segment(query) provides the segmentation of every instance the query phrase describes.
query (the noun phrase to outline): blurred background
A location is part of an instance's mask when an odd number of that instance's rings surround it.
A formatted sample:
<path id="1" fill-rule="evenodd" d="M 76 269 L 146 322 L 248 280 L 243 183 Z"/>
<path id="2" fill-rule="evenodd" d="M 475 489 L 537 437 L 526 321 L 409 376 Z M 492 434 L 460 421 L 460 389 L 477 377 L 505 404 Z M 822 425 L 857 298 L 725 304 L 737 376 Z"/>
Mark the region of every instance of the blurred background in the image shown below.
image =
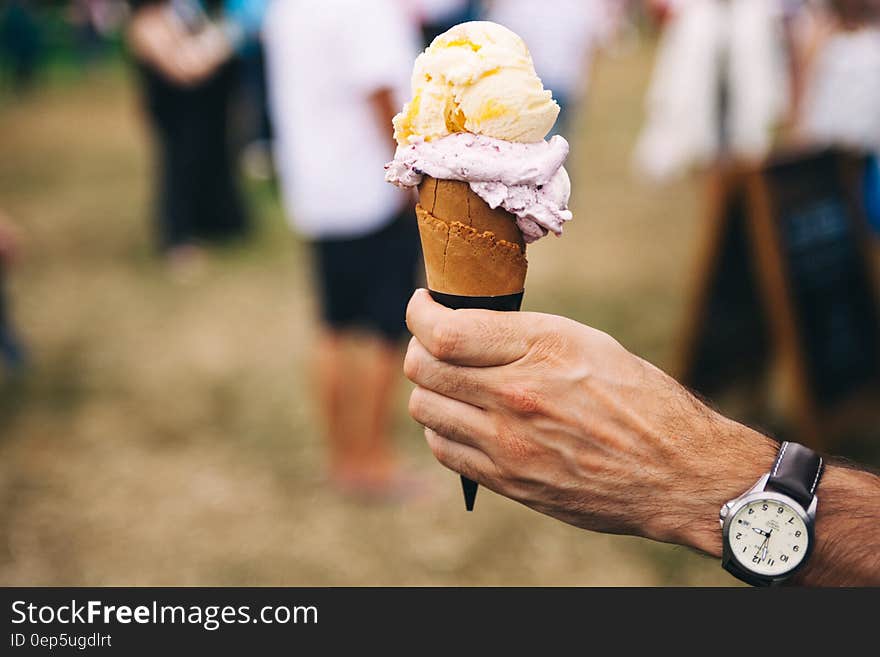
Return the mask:
<path id="1" fill-rule="evenodd" d="M 1 0 L 0 5 L 0 550 L 0 585 L 728 585 L 734 582 L 716 563 L 687 549 L 577 530 L 482 490 L 475 514 L 464 513 L 457 477 L 434 462 L 406 408 L 409 384 L 395 380 L 389 435 L 402 470 L 419 484 L 403 495 L 363 496 L 328 481 L 320 400 L 311 375 L 320 322 L 310 239 L 300 234 L 273 159 L 274 97 L 266 56 L 277 70 L 287 66 L 284 30 L 271 29 L 272 15 L 324 14 L 315 24 L 332 31 L 332 12 L 353 10 L 349 2 L 162 2 Z M 530 47 L 538 73 L 564 107 L 559 128 L 571 143 L 572 220 L 561 239 L 546 238 L 532 246 L 524 309 L 565 315 L 611 333 L 630 350 L 675 373 L 679 368 L 683 327 L 692 321 L 714 176 L 730 162 L 758 162 L 777 148 L 816 143 L 845 149 L 860 161 L 858 199 L 864 221 L 858 244 L 873 267 L 878 263 L 880 115 L 880 37 L 877 1 L 721 0 L 479 2 L 388 0 L 407 26 L 413 56 L 439 33 L 461 20 L 489 17 L 519 33 Z M 772 385 L 711 397 L 722 411 L 780 437 L 798 439 L 797 422 L 777 403 Z M 880 424 L 875 417 L 840 430 L 825 447 L 872 465 L 880 465 Z M 878 339 L 876 324 L 861 324 L 867 344 Z M 880 397 L 871 389 L 867 406 L 880 409 Z M 321 111 L 300 96 L 301 111 Z M 395 369 L 401 363 L 405 339 L 395 351 Z M 406 80 L 413 63 L 399 62 Z M 332 66 L 316 56 L 310 67 Z"/>

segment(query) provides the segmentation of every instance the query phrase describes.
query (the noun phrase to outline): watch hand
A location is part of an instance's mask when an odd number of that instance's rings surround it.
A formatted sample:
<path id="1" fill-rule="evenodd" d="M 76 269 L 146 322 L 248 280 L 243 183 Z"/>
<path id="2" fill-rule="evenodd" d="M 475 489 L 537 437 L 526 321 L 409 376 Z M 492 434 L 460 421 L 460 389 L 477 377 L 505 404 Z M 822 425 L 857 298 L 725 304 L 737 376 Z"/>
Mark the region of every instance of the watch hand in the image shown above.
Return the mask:
<path id="1" fill-rule="evenodd" d="M 752 527 L 752 530 L 757 533 L 763 536 L 767 536 L 767 532 L 761 529 L 756 527 Z"/>
<path id="2" fill-rule="evenodd" d="M 770 534 L 769 532 L 764 532 L 761 530 L 757 530 L 765 537 L 761 544 L 757 548 L 756 555 L 762 562 L 766 557 L 768 549 L 768 545 Z"/>
<path id="3" fill-rule="evenodd" d="M 766 533 L 761 552 L 761 560 L 765 560 L 767 556 L 769 545 L 769 541 L 773 530 L 771 529 Z"/>

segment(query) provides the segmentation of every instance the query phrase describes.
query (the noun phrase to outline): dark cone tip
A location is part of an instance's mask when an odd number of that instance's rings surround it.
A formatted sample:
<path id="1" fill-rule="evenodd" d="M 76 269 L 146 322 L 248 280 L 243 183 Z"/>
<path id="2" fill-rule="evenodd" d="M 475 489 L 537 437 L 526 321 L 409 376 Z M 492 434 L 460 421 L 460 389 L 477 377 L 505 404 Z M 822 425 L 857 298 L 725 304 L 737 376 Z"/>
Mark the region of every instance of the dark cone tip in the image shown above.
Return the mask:
<path id="1" fill-rule="evenodd" d="M 478 490 L 478 484 L 475 482 L 463 476 L 461 478 L 461 483 L 467 512 L 473 511 L 475 505 L 475 501 Z"/>

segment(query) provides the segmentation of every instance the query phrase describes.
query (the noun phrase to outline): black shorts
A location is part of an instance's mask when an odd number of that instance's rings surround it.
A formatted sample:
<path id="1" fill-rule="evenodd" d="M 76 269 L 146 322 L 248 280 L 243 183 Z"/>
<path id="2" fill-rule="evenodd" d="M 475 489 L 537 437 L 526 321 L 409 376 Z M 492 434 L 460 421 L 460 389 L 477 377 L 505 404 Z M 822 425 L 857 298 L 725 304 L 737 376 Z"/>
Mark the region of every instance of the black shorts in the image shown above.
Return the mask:
<path id="1" fill-rule="evenodd" d="M 360 327 L 375 331 L 389 341 L 397 341 L 406 333 L 405 312 L 407 303 L 416 286 L 421 251 L 415 212 L 411 208 L 402 212 L 389 224 L 372 233 L 353 239 L 320 239 L 313 242 L 315 267 L 319 285 L 322 318 L 331 328 L 342 329 Z"/>

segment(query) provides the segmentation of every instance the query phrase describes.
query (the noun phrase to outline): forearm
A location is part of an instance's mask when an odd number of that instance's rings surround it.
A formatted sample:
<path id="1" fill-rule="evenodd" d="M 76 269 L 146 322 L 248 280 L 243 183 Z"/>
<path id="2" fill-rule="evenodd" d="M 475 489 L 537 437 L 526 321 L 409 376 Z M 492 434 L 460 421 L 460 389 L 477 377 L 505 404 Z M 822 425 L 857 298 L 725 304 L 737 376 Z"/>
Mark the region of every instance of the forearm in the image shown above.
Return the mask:
<path id="1" fill-rule="evenodd" d="M 819 502 L 815 532 L 815 548 L 806 566 L 792 579 L 793 583 L 811 586 L 880 585 L 880 478 L 870 473 L 833 462 L 827 464 L 817 491 Z M 717 558 L 722 554 L 722 542 L 718 519 L 718 513 L 722 504 L 740 495 L 772 466 L 778 446 L 775 442 L 748 428 L 730 421 L 713 419 L 718 454 L 710 461 L 699 459 L 703 471 L 714 473 L 714 481 L 693 473 L 690 478 L 694 483 L 687 494 L 693 501 L 690 506 L 695 512 L 688 523 L 685 516 L 678 520 L 672 513 L 659 539 L 692 547 Z"/>
<path id="2" fill-rule="evenodd" d="M 158 5 L 139 10 L 133 18 L 128 33 L 129 45 L 135 57 L 155 70 L 171 81 L 185 85 L 195 84 L 205 79 L 233 54 L 231 47 L 222 30 L 212 24 L 195 35 L 189 34 L 171 17 L 166 6 Z"/>
<path id="3" fill-rule="evenodd" d="M 396 144 L 393 138 L 392 121 L 396 113 L 393 91 L 390 88 L 384 87 L 377 90 L 370 95 L 369 100 L 377 124 L 380 130 L 383 134 L 387 134 L 390 150 L 393 155 Z"/>

